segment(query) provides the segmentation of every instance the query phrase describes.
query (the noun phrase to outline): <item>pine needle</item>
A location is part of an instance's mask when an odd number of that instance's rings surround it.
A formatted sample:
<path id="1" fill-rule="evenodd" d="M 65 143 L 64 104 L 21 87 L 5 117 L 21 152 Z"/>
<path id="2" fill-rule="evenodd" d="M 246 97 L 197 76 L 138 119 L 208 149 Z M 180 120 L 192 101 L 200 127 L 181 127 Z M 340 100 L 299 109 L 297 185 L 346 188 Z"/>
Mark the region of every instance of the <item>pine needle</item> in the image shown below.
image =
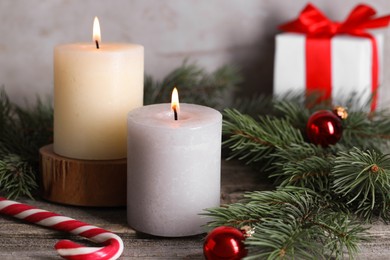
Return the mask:
<path id="1" fill-rule="evenodd" d="M 229 105 L 229 92 L 233 91 L 237 85 L 242 82 L 242 78 L 237 68 L 233 66 L 222 66 L 212 73 L 208 73 L 202 68 L 195 64 L 191 64 L 186 61 L 180 67 L 174 70 L 165 77 L 161 82 L 155 81 L 149 76 L 146 77 L 145 82 L 145 93 L 144 104 L 165 103 L 169 103 L 171 99 L 171 93 L 174 87 L 177 87 L 180 95 L 180 100 L 185 103 L 191 103 L 208 106 L 221 110 Z"/>
<path id="2" fill-rule="evenodd" d="M 39 168 L 39 155 L 38 151 L 41 146 L 51 143 L 52 139 L 53 110 L 50 104 L 45 104 L 38 100 L 35 106 L 24 108 L 11 103 L 3 88 L 0 92 L 0 191 L 8 197 L 15 199 L 21 196 L 27 196 L 32 198 L 34 193 L 38 186 L 37 179 Z"/>
<path id="3" fill-rule="evenodd" d="M 332 172 L 334 178 L 332 187 L 335 193 L 345 199 L 350 206 L 368 221 L 374 213 L 378 213 L 383 219 L 388 220 L 390 216 L 389 212 L 390 184 L 390 155 L 368 150 L 364 151 L 355 148 L 347 152 L 340 152 L 335 161 L 335 165 Z"/>
<path id="4" fill-rule="evenodd" d="M 353 258 L 358 253 L 358 244 L 367 239 L 366 229 L 358 222 L 344 212 L 335 210 L 338 207 L 332 207 L 326 199 L 309 189 L 289 186 L 275 191 L 260 191 L 247 193 L 242 202 L 218 208 L 208 209 L 205 215 L 213 217 L 215 221 L 210 222 L 207 226 L 212 227 L 223 225 L 233 226 L 239 228 L 249 225 L 255 233 L 244 242 L 250 251 L 248 259 L 324 259 L 330 257 L 341 258 L 345 256 L 345 248 L 349 257 Z"/>
<path id="5" fill-rule="evenodd" d="M 230 150 L 230 159 L 238 159 L 258 169 L 259 173 L 273 178 L 278 186 L 278 190 L 252 192 L 245 195 L 245 199 L 239 203 L 207 210 L 206 214 L 212 217 L 213 221 L 209 223 L 210 227 L 225 225 L 241 227 L 249 224 L 256 233 L 245 242 L 249 251 L 248 259 L 305 259 L 354 258 L 358 253 L 358 244 L 367 238 L 363 224 L 377 216 L 388 222 L 390 218 L 390 155 L 383 152 L 389 150 L 390 126 L 390 117 L 386 111 L 368 112 L 366 107 L 357 106 L 353 96 L 346 103 L 358 109 L 349 111 L 349 117 L 343 121 L 343 135 L 338 143 L 325 148 L 308 143 L 306 136 L 306 125 L 311 114 L 319 109 L 333 110 L 328 104 L 318 104 L 312 107 L 307 107 L 305 98 L 293 97 L 282 99 L 264 99 L 259 107 L 271 105 L 267 110 L 267 116 L 260 112 L 258 116 L 252 114 L 248 107 L 255 111 L 255 105 L 239 101 L 237 109 L 226 109 L 224 114 L 223 131 L 225 137 L 224 146 Z"/>

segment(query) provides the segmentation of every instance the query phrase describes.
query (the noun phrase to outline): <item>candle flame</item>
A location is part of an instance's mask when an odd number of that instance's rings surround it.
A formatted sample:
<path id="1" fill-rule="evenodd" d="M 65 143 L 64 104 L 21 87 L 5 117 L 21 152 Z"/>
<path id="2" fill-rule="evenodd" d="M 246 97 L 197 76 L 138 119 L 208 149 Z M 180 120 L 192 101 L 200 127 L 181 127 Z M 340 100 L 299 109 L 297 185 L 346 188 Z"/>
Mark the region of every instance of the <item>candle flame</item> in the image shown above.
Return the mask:
<path id="1" fill-rule="evenodd" d="M 101 42 L 101 37 L 100 26 L 99 21 L 97 17 L 94 18 L 93 27 L 93 40 L 96 44 L 97 48 L 100 48 L 98 47 L 100 42 Z"/>
<path id="2" fill-rule="evenodd" d="M 180 110 L 179 99 L 178 95 L 178 91 L 177 91 L 176 87 L 175 87 L 172 92 L 171 101 L 171 108 L 173 111 L 175 115 L 175 120 L 177 120 L 178 114 Z"/>

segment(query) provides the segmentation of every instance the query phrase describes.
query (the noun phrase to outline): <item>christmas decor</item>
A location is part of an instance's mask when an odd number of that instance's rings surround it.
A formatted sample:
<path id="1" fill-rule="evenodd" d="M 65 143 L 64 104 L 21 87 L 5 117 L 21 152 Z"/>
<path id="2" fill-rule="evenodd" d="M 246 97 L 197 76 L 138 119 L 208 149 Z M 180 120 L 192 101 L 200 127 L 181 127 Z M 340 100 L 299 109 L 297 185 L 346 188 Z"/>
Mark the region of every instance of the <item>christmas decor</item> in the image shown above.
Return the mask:
<path id="1" fill-rule="evenodd" d="M 229 159 L 239 159 L 258 169 L 259 173 L 272 179 L 278 187 L 273 191 L 258 191 L 246 193 L 242 201 L 216 208 L 208 209 L 206 215 L 213 219 L 208 225 L 213 228 L 220 226 L 232 226 L 238 228 L 248 225 L 257 232 L 245 239 L 244 243 L 249 252 L 248 259 L 272 259 L 285 258 L 308 259 L 353 257 L 358 255 L 358 244 L 368 238 L 364 224 L 379 216 L 384 221 L 390 220 L 390 154 L 384 153 L 389 149 L 390 125 L 390 117 L 386 111 L 367 112 L 369 107 L 353 106 L 358 103 L 352 97 L 343 103 L 349 107 L 348 117 L 345 109 L 339 107 L 333 112 L 326 102 L 309 108 L 305 106 L 306 95 L 298 95 L 279 100 L 275 99 L 261 104 L 263 113 L 254 117 L 245 114 L 236 109 L 225 109 L 223 131 L 225 137 L 224 146 L 230 150 Z M 311 143 L 305 138 L 307 125 L 311 126 L 315 123 L 320 123 L 321 130 L 327 130 L 326 134 L 314 135 L 315 143 Z M 245 105 L 243 111 L 256 111 L 256 102 L 251 102 L 255 109 Z M 338 140 L 328 137 L 332 133 L 342 138 Z"/>
<path id="2" fill-rule="evenodd" d="M 354 8 L 344 21 L 340 22 L 331 21 L 312 4 L 308 4 L 302 11 L 297 19 L 281 25 L 280 29 L 285 32 L 276 36 L 275 72 L 274 89 L 275 94 L 281 94 L 287 91 L 306 88 L 307 93 L 318 92 L 322 100 L 328 99 L 355 91 L 367 99 L 372 96 L 371 111 L 377 107 L 377 91 L 383 71 L 383 56 L 384 36 L 383 32 L 372 32 L 371 29 L 377 29 L 389 26 L 390 16 L 376 17 L 376 11 L 368 5 L 361 4 Z"/>
<path id="3" fill-rule="evenodd" d="M 87 224 L 77 220 L 44 210 L 35 208 L 31 206 L 13 201 L 0 197 L 0 214 L 11 216 L 29 222 L 61 231 L 69 232 L 69 233 L 87 238 L 94 242 L 104 245 L 103 247 L 86 247 L 68 240 L 59 241 L 55 246 L 55 248 L 60 256 L 66 259 L 77 259 L 81 260 L 94 259 L 116 259 L 120 257 L 123 251 L 123 243 L 120 237 L 110 232 L 98 227 Z"/>
<path id="4" fill-rule="evenodd" d="M 0 90 L 0 192 L 10 198 L 16 198 L 20 196 L 25 196 L 34 197 L 38 185 L 39 155 L 38 150 L 42 147 L 53 142 L 53 110 L 50 102 L 44 102 L 40 99 L 35 106 L 22 107 L 11 102 L 4 90 Z M 227 91 L 233 89 L 241 80 L 241 76 L 237 69 L 231 66 L 224 66 L 218 69 L 213 73 L 208 73 L 199 66 L 186 62 L 181 66 L 174 70 L 169 74 L 160 82 L 156 82 L 150 77 L 146 75 L 144 103 L 149 104 L 163 101 L 170 100 L 169 93 L 172 89 L 171 86 L 177 84 L 181 90 L 181 98 L 186 102 L 206 105 L 219 108 L 225 107 L 224 102 Z"/>
<path id="5" fill-rule="evenodd" d="M 248 192 L 241 202 L 207 210 L 205 214 L 212 217 L 209 227 L 229 226 L 240 229 L 244 227 L 255 232 L 250 236 L 245 232 L 245 239 L 240 240 L 248 250 L 248 258 L 294 258 L 298 259 L 333 258 L 352 257 L 357 255 L 359 243 L 367 238 L 364 224 L 377 217 L 385 221 L 390 221 L 390 155 L 386 153 L 390 134 L 390 118 L 386 111 L 377 111 L 368 113 L 369 107 L 354 106 L 357 102 L 352 98 L 340 103 L 349 107 L 349 115 L 342 123 L 342 134 L 337 143 L 323 146 L 308 142 L 306 138 L 306 128 L 311 114 L 321 110 L 332 110 L 326 103 L 307 108 L 304 101 L 311 96 L 297 95 L 282 99 L 260 98 L 237 102 L 234 109 L 226 109 L 223 126 L 224 144 L 231 152 L 229 159 L 237 158 L 258 169 L 259 173 L 270 177 L 278 187 L 272 191 L 260 191 Z M 24 109 L 10 103 L 4 91 L 0 94 L 0 192 L 13 196 L 25 195 L 33 196 L 33 191 L 37 187 L 36 176 L 38 165 L 37 150 L 43 145 L 52 142 L 52 108 L 38 101 L 37 107 Z M 214 85 L 220 95 L 238 80 L 233 70 L 223 69 L 209 76 L 195 66 L 185 64 L 160 83 L 147 80 L 145 98 L 154 103 L 165 95 L 161 85 L 182 81 L 183 86 L 186 81 L 190 87 L 184 89 L 182 99 L 192 103 L 194 99 L 206 101 L 213 87 L 201 87 Z M 211 99 L 209 103 L 221 107 L 221 95 L 216 99 Z M 345 117 L 345 111 L 337 109 L 336 114 L 340 117 Z M 62 220 L 56 216 L 55 220 Z"/>
<path id="6" fill-rule="evenodd" d="M 350 257 L 357 253 L 358 248 L 357 244 L 365 239 L 365 229 L 355 219 L 344 212 L 342 204 L 330 203 L 327 198 L 307 189 L 294 187 L 289 187 L 273 191 L 263 191 L 247 193 L 244 200 L 240 203 L 231 204 L 223 207 L 208 210 L 208 215 L 213 217 L 214 221 L 210 223 L 211 227 L 230 225 L 237 226 L 250 225 L 256 229 L 255 233 L 245 239 L 244 243 L 249 251 L 248 259 L 322 259 L 329 255 L 333 255 L 340 259 L 345 255 L 344 246 Z"/>
<path id="7" fill-rule="evenodd" d="M 207 236 L 203 247 L 204 255 L 207 260 L 218 260 L 222 259 L 237 260 L 241 259 L 247 255 L 247 251 L 243 243 L 245 239 L 243 232 L 236 228 L 227 226 L 220 226 L 211 231 Z"/>
<path id="8" fill-rule="evenodd" d="M 310 141 L 314 144 L 320 145 L 326 147 L 330 145 L 335 144 L 339 141 L 342 135 L 342 127 L 341 120 L 336 114 L 331 111 L 327 110 L 321 110 L 312 114 L 308 120 L 306 131 L 308 137 Z"/>

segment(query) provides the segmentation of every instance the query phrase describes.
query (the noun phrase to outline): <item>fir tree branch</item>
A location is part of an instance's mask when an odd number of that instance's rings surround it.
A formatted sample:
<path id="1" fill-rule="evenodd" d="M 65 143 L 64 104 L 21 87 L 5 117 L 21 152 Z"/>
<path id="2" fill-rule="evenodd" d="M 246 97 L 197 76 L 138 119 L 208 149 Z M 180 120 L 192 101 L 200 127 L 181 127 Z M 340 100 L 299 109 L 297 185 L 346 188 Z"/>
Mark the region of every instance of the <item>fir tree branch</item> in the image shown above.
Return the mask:
<path id="1" fill-rule="evenodd" d="M 245 160 L 247 164 L 258 164 L 261 159 L 263 162 L 262 169 L 265 171 L 272 161 L 271 154 L 277 146 L 282 147 L 286 147 L 293 143 L 303 143 L 303 138 L 300 131 L 291 126 L 286 120 L 266 116 L 262 117 L 259 117 L 258 122 L 248 115 L 244 115 L 234 109 L 226 109 L 224 115 L 225 119 L 223 123 L 223 132 L 228 138 L 223 145 L 229 148 L 232 152 L 228 159 L 237 158 L 240 160 Z"/>
<path id="2" fill-rule="evenodd" d="M 224 145 L 231 150 L 231 158 L 236 158 L 259 167 L 261 173 L 266 172 L 271 177 L 275 177 L 280 186 L 278 190 L 269 192 L 252 192 L 239 204 L 232 204 L 223 209 L 217 208 L 209 212 L 217 221 L 209 224 L 238 226 L 249 225 L 260 231 L 245 241 L 250 251 L 250 259 L 266 258 L 271 259 L 288 258 L 319 259 L 328 257 L 345 258 L 345 249 L 349 257 L 355 256 L 358 250 L 358 244 L 365 239 L 365 231 L 360 222 L 353 219 L 349 214 L 360 216 L 369 221 L 376 214 L 388 222 L 390 209 L 390 180 L 389 176 L 390 156 L 379 152 L 389 147 L 386 140 L 390 135 L 390 119 L 384 112 L 368 113 L 363 110 L 350 111 L 348 119 L 343 121 L 344 132 L 341 140 L 335 145 L 324 148 L 307 143 L 304 139 L 306 124 L 311 113 L 320 107 L 324 108 L 323 104 L 307 110 L 302 101 L 286 100 L 273 100 L 273 108 L 268 110 L 273 115 L 254 117 L 242 114 L 238 110 L 226 109 L 223 129 L 226 139 Z M 294 193 L 298 187 L 306 191 L 311 190 L 318 195 Z"/>
<path id="3" fill-rule="evenodd" d="M 298 97 L 296 97 L 292 100 L 277 100 L 274 105 L 275 109 L 276 116 L 285 118 L 287 121 L 295 127 L 299 129 L 305 129 L 306 125 L 306 124 L 311 113 L 310 112 L 305 106 L 302 106 L 303 102 L 304 101 L 297 102 Z"/>
<path id="4" fill-rule="evenodd" d="M 318 192 L 325 193 L 329 192 L 330 188 L 331 172 L 333 164 L 334 156 L 330 153 L 321 147 L 306 143 L 302 144 L 291 144 L 290 147 L 282 148 L 278 148 L 273 155 L 275 157 L 275 161 L 273 169 L 273 173 L 269 177 L 277 177 L 276 181 L 282 186 L 291 186 L 291 185 L 303 187 L 307 187 Z"/>
<path id="5" fill-rule="evenodd" d="M 229 92 L 242 82 L 242 78 L 237 68 L 230 66 L 222 66 L 212 73 L 208 73 L 203 69 L 195 64 L 189 64 L 186 60 L 182 66 L 174 70 L 170 73 L 160 82 L 155 81 L 149 76 L 146 77 L 145 82 L 145 95 L 144 104 L 162 103 L 169 103 L 171 98 L 171 93 L 174 87 L 178 87 L 181 102 L 192 103 L 209 106 L 217 109 L 221 109 L 227 106 L 227 100 Z"/>
<path id="6" fill-rule="evenodd" d="M 37 189 L 37 178 L 39 167 L 39 155 L 38 151 L 40 147 L 52 141 L 52 135 L 53 111 L 51 105 L 45 104 L 39 100 L 34 107 L 23 108 L 11 103 L 3 88 L 0 92 L 0 187 L 0 191 L 5 193 L 6 197 L 15 198 L 19 196 L 27 196 L 32 197 L 33 192 Z"/>
<path id="7" fill-rule="evenodd" d="M 27 196 L 33 198 L 32 193 L 38 186 L 36 180 L 36 173 L 35 171 L 28 162 L 22 160 L 18 155 L 12 154 L 3 155 L 0 161 L 0 190 L 5 192 L 9 198 L 16 198 L 20 196 Z"/>
<path id="8" fill-rule="evenodd" d="M 232 108 L 234 108 L 239 111 L 240 111 L 240 113 L 248 115 L 252 117 L 256 117 L 260 115 L 266 115 L 275 114 L 274 102 L 273 98 L 272 100 L 269 96 L 261 95 L 257 95 L 259 96 L 243 97 L 236 97 L 232 105 Z"/>
<path id="9" fill-rule="evenodd" d="M 211 216 L 216 220 L 209 223 L 210 227 L 225 225 L 231 225 L 239 228 L 245 225 L 250 225 L 255 232 L 252 236 L 246 239 L 245 243 L 250 251 L 249 259 L 280 259 L 284 258 L 311 259 L 324 259 L 326 255 L 340 258 L 344 257 L 344 248 L 352 259 L 358 252 L 358 243 L 366 239 L 365 228 L 343 211 L 338 211 L 322 196 L 306 188 L 288 187 L 274 191 L 260 191 L 247 193 L 244 200 L 240 203 L 232 204 L 225 207 L 216 208 L 207 210 L 206 215 Z"/>
<path id="10" fill-rule="evenodd" d="M 369 221 L 373 212 L 378 212 L 384 220 L 388 220 L 390 216 L 389 212 L 390 176 L 390 155 L 368 150 L 364 151 L 355 148 L 347 152 L 340 152 L 335 161 L 335 165 L 332 171 L 334 178 L 332 187 L 335 193 L 347 200 L 347 204 L 351 204 L 353 209 L 357 211 Z"/>
<path id="11" fill-rule="evenodd" d="M 355 146 L 363 148 L 363 149 L 368 148 L 375 148 L 378 142 L 378 137 L 376 129 L 375 131 L 374 121 L 370 120 L 367 113 L 360 111 L 350 111 L 347 120 L 343 121 L 343 137 L 341 142 L 346 145 L 350 147 L 354 147 Z"/>

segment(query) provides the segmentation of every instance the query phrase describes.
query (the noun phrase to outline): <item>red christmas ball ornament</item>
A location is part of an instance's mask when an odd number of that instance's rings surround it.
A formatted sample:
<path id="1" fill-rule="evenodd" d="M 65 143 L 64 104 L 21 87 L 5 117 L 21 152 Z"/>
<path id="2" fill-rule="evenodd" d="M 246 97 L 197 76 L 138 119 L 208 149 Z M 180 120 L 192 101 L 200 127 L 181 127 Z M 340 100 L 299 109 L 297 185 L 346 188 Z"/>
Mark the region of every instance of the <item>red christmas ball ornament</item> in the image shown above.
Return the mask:
<path id="1" fill-rule="evenodd" d="M 314 113 L 310 116 L 306 127 L 306 131 L 308 138 L 310 142 L 317 145 L 321 145 L 322 147 L 326 147 L 330 145 L 335 144 L 339 141 L 342 135 L 343 130 L 342 125 L 341 118 L 331 111 L 327 110 L 321 110 Z"/>
<path id="2" fill-rule="evenodd" d="M 246 250 L 243 242 L 245 239 L 245 233 L 233 227 L 225 226 L 220 226 L 211 231 L 207 236 L 204 244 L 203 249 L 204 255 L 207 260 L 239 260 L 247 255 L 247 250 Z"/>

